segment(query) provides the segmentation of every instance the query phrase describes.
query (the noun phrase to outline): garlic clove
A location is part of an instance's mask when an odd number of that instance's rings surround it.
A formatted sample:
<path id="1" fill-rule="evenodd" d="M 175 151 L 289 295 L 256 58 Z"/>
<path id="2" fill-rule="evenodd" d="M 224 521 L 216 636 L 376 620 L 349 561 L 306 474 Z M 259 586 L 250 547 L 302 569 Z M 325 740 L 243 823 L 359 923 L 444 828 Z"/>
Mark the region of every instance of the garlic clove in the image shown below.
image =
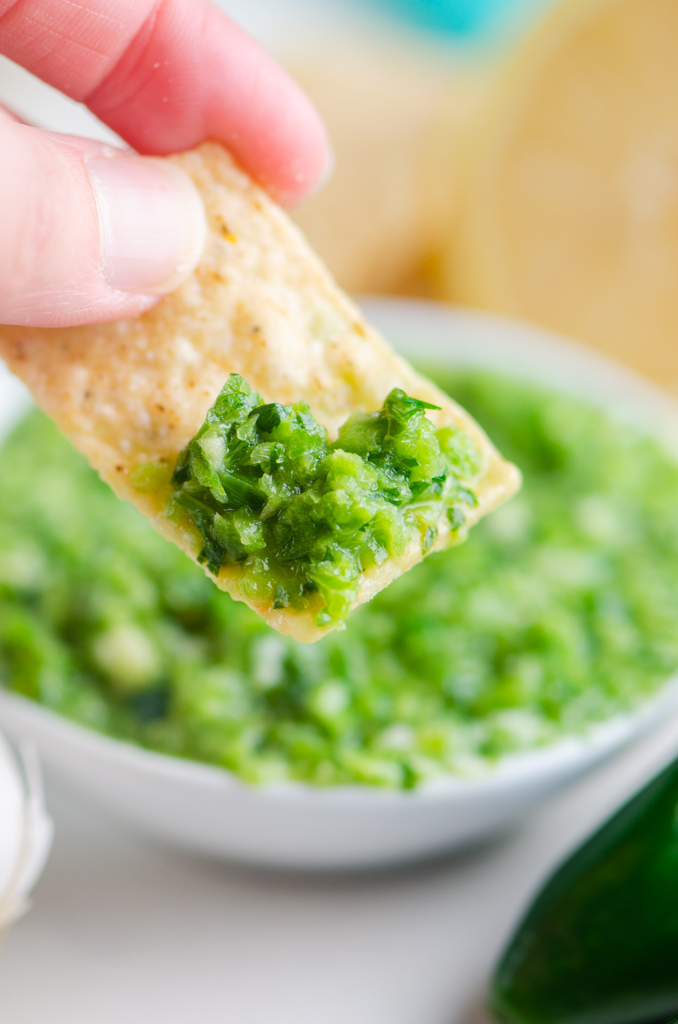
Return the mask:
<path id="1" fill-rule="evenodd" d="M 29 894 L 44 866 L 52 843 L 53 825 L 44 808 L 44 800 L 37 756 L 33 748 L 26 746 L 20 749 L 20 762 L 15 758 L 6 742 L 0 735 L 0 934 L 29 907 Z"/>

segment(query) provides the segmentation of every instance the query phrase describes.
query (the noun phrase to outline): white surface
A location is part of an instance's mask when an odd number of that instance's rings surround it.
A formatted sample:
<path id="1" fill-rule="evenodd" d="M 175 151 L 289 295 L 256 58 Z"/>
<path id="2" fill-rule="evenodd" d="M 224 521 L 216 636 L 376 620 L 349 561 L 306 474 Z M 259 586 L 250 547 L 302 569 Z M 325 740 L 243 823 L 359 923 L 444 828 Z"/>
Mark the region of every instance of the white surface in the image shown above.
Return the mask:
<path id="1" fill-rule="evenodd" d="M 522 832 L 500 845 L 415 870 L 339 879 L 307 879 L 240 871 L 157 849 L 128 834 L 98 809 L 55 791 L 47 794 L 58 827 L 55 849 L 35 895 L 33 911 L 12 930 L 0 954 L 0 1017 L 7 1024 L 482 1024 L 481 993 L 492 964 L 514 920 L 534 887 L 555 862 L 636 786 L 666 762 L 678 750 L 678 727 L 673 723 L 551 803 Z"/>
<path id="2" fill-rule="evenodd" d="M 248 863 L 301 867 L 361 867 L 397 863 L 463 846 L 503 831 L 538 804 L 644 730 L 675 710 L 678 692 L 675 683 L 636 714 L 602 724 L 585 737 L 505 759 L 479 779 L 442 778 L 411 793 L 353 786 L 316 789 L 299 784 L 251 788 L 223 770 L 145 751 L 76 726 L 25 699 L 0 693 L 0 722 L 10 735 L 32 740 L 46 763 L 65 779 L 150 833 L 183 847 Z M 496 368 L 579 394 L 646 425 L 662 438 L 678 437 L 678 405 L 658 390 L 612 362 L 534 328 L 475 313 L 457 312 L 435 304 L 397 300 L 376 300 L 368 304 L 371 318 L 400 349 L 425 361 Z M 0 407 L 9 408 L 10 403 L 0 389 Z M 5 395 L 12 392 L 11 381 L 5 380 Z"/>

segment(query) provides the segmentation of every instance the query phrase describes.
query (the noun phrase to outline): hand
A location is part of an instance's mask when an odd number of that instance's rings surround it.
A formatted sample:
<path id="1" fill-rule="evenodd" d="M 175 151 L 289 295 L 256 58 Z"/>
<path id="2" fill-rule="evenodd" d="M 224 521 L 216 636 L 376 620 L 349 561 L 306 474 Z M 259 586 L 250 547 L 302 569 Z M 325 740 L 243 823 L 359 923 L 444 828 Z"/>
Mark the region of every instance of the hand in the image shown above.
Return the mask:
<path id="1" fill-rule="evenodd" d="M 207 0 L 0 0 L 0 51 L 63 92 L 86 105 L 144 157 L 98 143 L 37 130 L 0 111 L 0 323 L 46 326 L 62 326 L 109 320 L 142 312 L 189 275 L 196 265 L 204 239 L 204 214 L 197 192 L 184 172 L 146 157 L 189 149 L 208 137 L 223 142 L 247 171 L 284 205 L 295 204 L 319 184 L 330 160 L 325 130 L 309 100 L 292 81 L 246 34 Z"/>

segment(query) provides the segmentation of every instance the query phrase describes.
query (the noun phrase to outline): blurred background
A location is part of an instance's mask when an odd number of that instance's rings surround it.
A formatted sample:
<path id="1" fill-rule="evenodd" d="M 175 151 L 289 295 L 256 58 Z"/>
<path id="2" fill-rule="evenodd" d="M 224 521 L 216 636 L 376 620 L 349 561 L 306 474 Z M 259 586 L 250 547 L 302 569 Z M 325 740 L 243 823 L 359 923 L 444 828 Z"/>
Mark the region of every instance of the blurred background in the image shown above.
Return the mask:
<path id="1" fill-rule="evenodd" d="M 328 123 L 337 156 L 336 175 L 326 190 L 294 215 L 344 287 L 352 292 L 422 295 L 520 317 L 564 333 L 618 357 L 672 389 L 678 388 L 678 117 L 677 6 L 669 0 L 379 0 L 293 0 L 287 3 L 221 1 L 228 10 L 275 52 L 314 99 Z"/>
<path id="2" fill-rule="evenodd" d="M 669 0 L 290 0 L 218 0 L 225 9 L 284 63 L 315 101 L 328 123 L 337 158 L 334 180 L 294 216 L 341 283 L 349 292 L 418 295 L 461 303 L 523 318 L 562 332 L 615 355 L 675 390 L 678 386 L 678 119 L 677 4 Z M 5 61 L 0 68 L 0 98 L 34 121 L 67 130 L 110 136 L 92 117 Z"/>

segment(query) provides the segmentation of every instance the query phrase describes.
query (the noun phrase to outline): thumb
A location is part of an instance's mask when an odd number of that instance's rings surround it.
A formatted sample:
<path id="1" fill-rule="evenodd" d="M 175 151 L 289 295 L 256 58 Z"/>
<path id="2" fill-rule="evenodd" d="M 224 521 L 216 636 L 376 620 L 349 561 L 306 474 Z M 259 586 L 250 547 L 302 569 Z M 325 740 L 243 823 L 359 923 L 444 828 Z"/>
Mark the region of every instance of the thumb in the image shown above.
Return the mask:
<path id="1" fill-rule="evenodd" d="M 143 157 L 94 142 L 48 133 L 16 122 L 3 113 L 0 117 L 0 269 L 0 323 L 55 327 L 110 320 L 137 314 L 155 304 L 158 296 L 178 286 L 194 270 L 203 247 L 206 231 L 204 209 L 194 184 L 179 168 L 164 161 Z"/>

